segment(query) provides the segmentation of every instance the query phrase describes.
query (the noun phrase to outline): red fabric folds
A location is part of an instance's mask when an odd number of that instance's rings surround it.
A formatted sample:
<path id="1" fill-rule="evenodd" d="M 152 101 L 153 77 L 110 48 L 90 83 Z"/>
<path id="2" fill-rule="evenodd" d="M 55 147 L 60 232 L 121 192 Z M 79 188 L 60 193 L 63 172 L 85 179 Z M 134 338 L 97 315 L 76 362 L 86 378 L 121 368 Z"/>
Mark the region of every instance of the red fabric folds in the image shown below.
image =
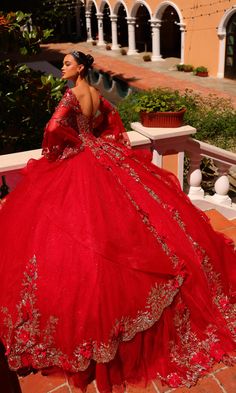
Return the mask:
<path id="1" fill-rule="evenodd" d="M 16 189 L 7 197 L 0 212 L 0 339 L 4 345 L 10 366 L 13 370 L 30 369 L 64 370 L 74 379 L 74 383 L 84 390 L 94 378 L 100 392 L 109 392 L 117 386 L 122 390 L 127 383 L 145 383 L 156 377 L 171 387 L 191 386 L 218 361 L 234 362 L 235 338 L 235 313 L 234 308 L 236 281 L 236 256 L 234 246 L 222 235 L 213 231 L 205 215 L 193 206 L 185 194 L 181 191 L 174 175 L 160 169 L 112 138 L 107 138 L 107 133 L 115 135 L 116 140 L 124 129 L 117 120 L 114 125 L 111 119 L 119 119 L 116 110 L 102 99 L 100 108 L 102 119 L 88 119 L 81 112 L 80 105 L 69 89 L 46 128 L 43 146 L 44 157 L 37 161 L 31 160 L 25 169 L 23 178 Z M 98 136 L 94 129 L 98 124 L 102 132 Z"/>

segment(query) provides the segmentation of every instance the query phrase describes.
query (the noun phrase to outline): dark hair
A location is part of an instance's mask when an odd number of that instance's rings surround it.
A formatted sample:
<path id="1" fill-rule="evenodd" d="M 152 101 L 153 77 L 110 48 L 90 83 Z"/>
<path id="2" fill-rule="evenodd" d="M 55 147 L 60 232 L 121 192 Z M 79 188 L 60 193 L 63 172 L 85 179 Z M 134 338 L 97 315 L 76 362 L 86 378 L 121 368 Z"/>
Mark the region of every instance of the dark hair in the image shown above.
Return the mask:
<path id="1" fill-rule="evenodd" d="M 72 55 L 78 64 L 83 64 L 84 66 L 84 75 L 85 77 L 88 73 L 89 67 L 90 69 L 94 61 L 93 55 L 92 57 L 90 54 L 87 54 L 87 55 L 82 52 L 78 51 L 72 51 L 70 54 Z"/>

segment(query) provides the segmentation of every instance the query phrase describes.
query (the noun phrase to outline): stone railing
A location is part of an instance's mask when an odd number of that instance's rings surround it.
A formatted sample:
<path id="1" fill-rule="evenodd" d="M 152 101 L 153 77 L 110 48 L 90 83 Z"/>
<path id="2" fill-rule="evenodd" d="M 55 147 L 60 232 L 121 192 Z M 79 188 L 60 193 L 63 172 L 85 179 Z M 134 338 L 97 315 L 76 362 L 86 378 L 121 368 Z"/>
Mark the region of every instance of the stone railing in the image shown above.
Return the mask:
<path id="1" fill-rule="evenodd" d="M 204 210 L 211 208 L 215 208 L 228 218 L 236 218 L 236 205 L 228 195 L 230 187 L 229 178 L 229 172 L 233 170 L 236 178 L 236 154 L 203 142 L 193 139 L 192 135 L 196 133 L 196 129 L 188 125 L 176 128 L 148 128 L 143 126 L 139 123 L 132 123 L 131 128 L 137 133 L 143 135 L 143 146 L 147 146 L 147 139 L 151 143 L 151 147 L 153 154 L 153 163 L 176 174 L 182 187 L 184 182 L 184 157 L 188 155 L 190 166 L 187 178 L 188 182 L 188 188 L 186 192 L 195 205 Z M 201 162 L 204 157 L 211 158 L 217 168 L 216 179 L 214 186 L 215 191 L 214 195 L 207 195 L 201 187 L 202 179 L 202 175 L 200 167 Z M 139 146 L 141 146 L 141 139 L 139 139 Z"/>
<path id="2" fill-rule="evenodd" d="M 178 178 L 183 188 L 184 168 L 184 158 L 186 154 L 189 158 L 190 164 L 189 172 L 187 177 L 189 186 L 187 192 L 191 200 L 198 206 L 204 210 L 213 207 L 220 211 L 228 218 L 236 218 L 236 204 L 232 202 L 228 194 L 229 190 L 229 181 L 228 176 L 229 170 L 236 166 L 236 154 L 227 151 L 206 143 L 195 140 L 190 136 L 197 131 L 191 126 L 184 126 L 177 128 L 150 128 L 144 127 L 139 123 L 131 123 L 132 130 L 128 133 L 132 148 L 145 148 L 151 150 L 153 157 L 152 162 L 157 165 L 174 173 Z M 20 169 L 24 167 L 30 158 L 38 159 L 41 155 L 41 149 L 0 156 L 0 176 L 5 176 L 10 189 L 14 188 L 15 184 L 20 178 Z M 201 161 L 204 157 L 211 158 L 218 169 L 218 177 L 215 183 L 215 194 L 211 196 L 205 194 L 201 186 L 202 178 L 202 174 L 200 168 Z"/>

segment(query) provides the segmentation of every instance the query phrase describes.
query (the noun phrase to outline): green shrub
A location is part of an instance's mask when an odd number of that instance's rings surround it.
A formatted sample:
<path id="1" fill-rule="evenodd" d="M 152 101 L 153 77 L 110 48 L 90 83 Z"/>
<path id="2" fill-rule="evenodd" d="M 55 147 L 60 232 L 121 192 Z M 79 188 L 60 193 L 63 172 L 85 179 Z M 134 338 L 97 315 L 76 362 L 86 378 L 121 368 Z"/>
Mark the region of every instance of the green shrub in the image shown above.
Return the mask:
<path id="1" fill-rule="evenodd" d="M 9 53 L 13 51 L 17 53 L 18 52 L 22 55 L 28 55 L 35 54 L 40 52 L 40 43 L 48 39 L 52 35 L 53 29 L 47 29 L 43 30 L 36 26 L 32 24 L 31 15 L 32 14 L 24 13 L 21 11 L 17 11 L 15 12 L 11 12 L 5 15 L 1 11 L 0 14 L 1 19 L 4 23 L 3 28 L 0 28 L 0 41 L 2 49 L 4 53 Z"/>
<path id="2" fill-rule="evenodd" d="M 52 114 L 65 89 L 65 82 L 50 75 L 45 77 L 41 72 L 31 70 L 25 65 L 16 65 L 9 60 L 0 62 L 0 99 L 1 103 L 0 108 L 0 154 L 33 149 L 41 147 L 44 127 Z"/>
<path id="3" fill-rule="evenodd" d="M 141 92 L 137 95 L 136 99 L 136 103 L 134 106 L 134 110 L 137 112 L 145 111 L 146 112 L 160 112 L 179 111 L 185 108 L 185 101 L 184 99 L 177 90 L 175 90 L 164 88 L 157 88 L 159 89 L 154 89 Z"/>
<path id="4" fill-rule="evenodd" d="M 210 143 L 222 148 L 236 151 L 236 111 L 233 107 L 232 103 L 229 99 L 221 98 L 216 95 L 210 94 L 207 96 L 200 95 L 190 90 L 186 90 L 183 94 L 178 93 L 182 105 L 187 109 L 184 116 L 184 123 L 192 126 L 196 128 L 197 132 L 194 136 L 194 138 Z M 136 111 L 141 97 L 146 96 L 147 105 L 153 110 L 152 93 L 148 91 L 141 91 L 132 94 L 123 100 L 118 105 L 118 109 L 125 126 L 127 130 L 130 130 L 130 122 L 139 121 L 139 117 Z M 159 91 L 163 91 L 163 89 L 158 89 Z"/>

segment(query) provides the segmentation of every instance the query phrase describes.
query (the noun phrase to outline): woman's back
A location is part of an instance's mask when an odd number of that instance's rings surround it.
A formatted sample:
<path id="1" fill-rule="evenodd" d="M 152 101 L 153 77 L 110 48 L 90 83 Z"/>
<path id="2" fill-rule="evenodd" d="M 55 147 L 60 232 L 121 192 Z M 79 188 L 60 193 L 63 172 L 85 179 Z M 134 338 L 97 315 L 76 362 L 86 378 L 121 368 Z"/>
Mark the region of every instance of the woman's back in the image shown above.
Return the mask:
<path id="1" fill-rule="evenodd" d="M 100 102 L 100 95 L 98 91 L 93 87 L 88 85 L 86 81 L 83 81 L 78 85 L 71 89 L 73 93 L 76 97 L 79 102 L 81 109 L 82 113 L 87 117 L 91 117 L 95 115 L 99 108 Z"/>

